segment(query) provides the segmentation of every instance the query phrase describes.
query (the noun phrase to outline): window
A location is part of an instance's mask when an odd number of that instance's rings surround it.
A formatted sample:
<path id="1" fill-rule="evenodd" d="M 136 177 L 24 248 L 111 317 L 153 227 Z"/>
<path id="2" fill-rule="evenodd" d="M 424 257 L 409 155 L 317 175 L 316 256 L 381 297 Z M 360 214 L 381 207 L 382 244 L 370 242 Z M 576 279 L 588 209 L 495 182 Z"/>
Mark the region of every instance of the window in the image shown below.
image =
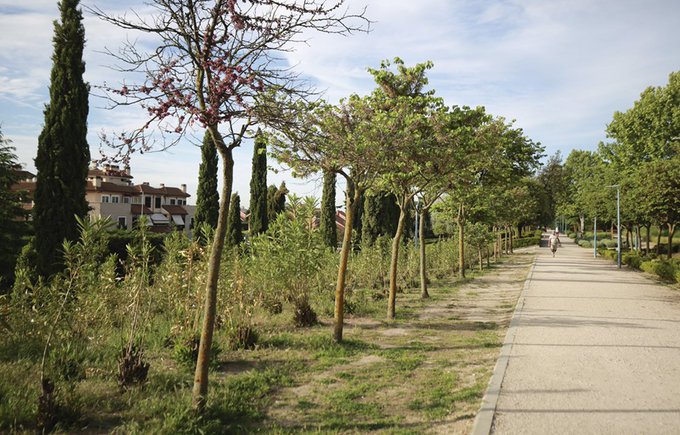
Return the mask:
<path id="1" fill-rule="evenodd" d="M 114 203 L 119 203 L 120 201 L 120 197 L 117 195 L 112 195 L 111 198 L 111 202 Z"/>
<path id="2" fill-rule="evenodd" d="M 160 208 L 161 206 L 161 197 L 156 197 L 155 200 L 155 208 Z"/>
<path id="3" fill-rule="evenodd" d="M 176 205 L 176 200 L 174 199 L 170 199 L 170 205 Z"/>
<path id="4" fill-rule="evenodd" d="M 124 196 L 123 199 L 123 203 L 128 204 L 130 203 L 130 197 L 126 196 Z"/>
<path id="5" fill-rule="evenodd" d="M 102 203 L 108 203 L 110 202 L 110 198 L 109 195 L 102 195 L 101 200 Z"/>
<path id="6" fill-rule="evenodd" d="M 152 200 L 150 196 L 146 196 L 145 198 L 144 196 L 144 203 L 145 207 L 150 208 L 151 206 L 151 200 Z"/>
<path id="7" fill-rule="evenodd" d="M 118 228 L 121 229 L 127 229 L 127 218 L 124 216 L 119 216 L 118 219 Z"/>

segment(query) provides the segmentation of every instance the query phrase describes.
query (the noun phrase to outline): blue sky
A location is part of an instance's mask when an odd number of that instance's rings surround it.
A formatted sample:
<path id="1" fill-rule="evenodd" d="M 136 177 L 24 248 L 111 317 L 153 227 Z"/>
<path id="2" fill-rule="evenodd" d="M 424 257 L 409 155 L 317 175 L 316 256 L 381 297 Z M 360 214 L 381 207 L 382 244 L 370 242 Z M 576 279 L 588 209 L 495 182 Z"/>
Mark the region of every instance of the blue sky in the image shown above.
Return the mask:
<path id="1" fill-rule="evenodd" d="M 374 21 L 371 33 L 345 37 L 313 34 L 308 43 L 287 54 L 289 62 L 326 92 L 326 98 L 333 101 L 353 93 L 369 93 L 373 86 L 367 67 L 377 67 L 381 60 L 399 56 L 409 65 L 432 59 L 434 66 L 429 74 L 431 87 L 450 105 L 486 106 L 488 112 L 515 121 L 533 140 L 541 142 L 549 155 L 560 150 L 565 157 L 572 149 L 596 149 L 598 142 L 606 140 L 604 130 L 614 111 L 629 109 L 645 87 L 666 85 L 669 73 L 680 69 L 680 3 L 676 0 L 418 0 L 347 0 L 351 8 L 367 7 L 367 16 Z M 58 17 L 56 0 L 0 0 L 0 122 L 5 137 L 11 139 L 21 162 L 31 171 L 43 120 L 42 108 L 47 101 L 52 49 L 52 21 Z M 194 202 L 200 151 L 189 139 L 167 152 L 132 157 L 132 169 L 135 181 L 178 186 L 186 182 Z M 127 35 L 85 13 L 87 81 L 93 85 L 121 80 L 108 66 L 113 62 L 100 53 L 105 47 L 116 49 Z M 140 117 L 134 111 L 106 110 L 102 101 L 90 98 L 89 139 L 93 156 L 99 155 L 99 132 L 125 129 L 137 125 Z M 242 196 L 242 202 L 247 204 L 252 146 L 249 142 L 235 152 L 235 188 Z M 286 171 L 270 172 L 268 182 L 278 184 L 284 179 L 293 193 L 320 196 L 320 180 L 293 180 Z M 85 0 L 81 3 L 108 11 L 143 8 L 142 0 Z"/>

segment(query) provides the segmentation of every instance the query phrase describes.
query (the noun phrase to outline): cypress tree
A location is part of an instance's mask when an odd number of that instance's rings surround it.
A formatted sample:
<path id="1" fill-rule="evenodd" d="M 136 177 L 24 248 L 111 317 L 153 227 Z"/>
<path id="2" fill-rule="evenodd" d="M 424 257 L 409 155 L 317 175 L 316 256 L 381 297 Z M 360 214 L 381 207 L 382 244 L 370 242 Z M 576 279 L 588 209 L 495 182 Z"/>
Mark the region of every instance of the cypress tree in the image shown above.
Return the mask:
<path id="1" fill-rule="evenodd" d="M 285 211 L 286 195 L 290 192 L 283 181 L 280 186 L 277 190 L 274 196 L 274 204 L 275 202 L 274 210 L 277 216 L 281 213 Z"/>
<path id="2" fill-rule="evenodd" d="M 365 196 L 362 237 L 364 242 L 369 244 L 373 244 L 377 238 L 383 235 L 393 237 L 397 228 L 400 210 L 394 194 L 385 192 L 378 192 L 373 194 Z"/>
<path id="3" fill-rule="evenodd" d="M 85 197 L 86 182 L 90 153 L 86 139 L 87 127 L 89 85 L 83 81 L 85 65 L 82 59 L 85 37 L 81 10 L 77 9 L 80 0 L 62 0 L 59 4 L 61 22 L 54 22 L 54 49 L 50 82 L 50 101 L 44 109 L 44 127 L 38 139 L 38 149 L 35 164 L 38 170 L 33 212 L 36 237 L 35 244 L 37 255 L 37 272 L 47 278 L 63 267 L 61 249 L 64 239 L 75 240 L 79 237 L 76 216 L 85 217 L 88 211 L 88 204 Z"/>
<path id="4" fill-rule="evenodd" d="M 276 208 L 277 210 L 276 203 L 276 196 L 278 189 L 275 185 L 269 185 L 267 193 L 267 210 L 268 222 L 272 222 L 276 219 L 277 213 Z"/>
<path id="5" fill-rule="evenodd" d="M 336 174 L 333 172 L 324 172 L 323 187 L 321 205 L 321 212 L 320 231 L 325 244 L 333 249 L 337 248 L 336 207 L 335 209 L 336 185 Z"/>
<path id="6" fill-rule="evenodd" d="M 253 236 L 267 231 L 268 225 L 267 194 L 267 167 L 266 144 L 259 128 L 255 137 L 252 164 L 252 172 L 250 184 L 250 235 Z"/>
<path id="7" fill-rule="evenodd" d="M 238 193 L 234 193 L 231 198 L 230 209 L 227 224 L 227 230 L 225 242 L 225 245 L 229 247 L 237 247 L 243 240 L 243 235 L 240 214 L 240 199 Z"/>
<path id="8" fill-rule="evenodd" d="M 219 211 L 218 174 L 218 157 L 216 148 L 209 132 L 205 131 L 203 142 L 201 149 L 202 159 L 199 169 L 199 182 L 197 192 L 196 212 L 194 218 L 194 229 L 198 230 L 202 224 L 207 224 L 214 228 L 216 228 Z"/>

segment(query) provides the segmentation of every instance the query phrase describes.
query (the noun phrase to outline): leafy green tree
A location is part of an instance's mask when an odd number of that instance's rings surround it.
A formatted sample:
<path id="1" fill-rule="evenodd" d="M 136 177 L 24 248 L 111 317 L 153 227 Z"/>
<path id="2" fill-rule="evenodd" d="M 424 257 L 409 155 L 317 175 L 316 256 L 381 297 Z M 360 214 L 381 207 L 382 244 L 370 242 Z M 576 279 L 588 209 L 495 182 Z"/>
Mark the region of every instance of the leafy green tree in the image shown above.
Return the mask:
<path id="1" fill-rule="evenodd" d="M 78 239 L 78 226 L 75 217 L 84 218 L 88 212 L 88 204 L 85 198 L 86 179 L 90 157 L 89 147 L 86 139 L 87 131 L 88 102 L 89 86 L 82 80 L 85 69 L 83 54 L 85 39 L 82 12 L 78 8 L 80 0 L 63 0 L 59 3 L 60 13 L 60 22 L 54 22 L 54 49 L 50 82 L 50 101 L 44 111 L 44 127 L 38 139 L 38 149 L 35 164 L 38 170 L 33 212 L 37 258 L 37 272 L 47 278 L 63 268 L 62 244 L 65 239 L 74 242 Z"/>
<path id="2" fill-rule="evenodd" d="M 336 106 L 321 102 L 309 107 L 299 107 L 294 111 L 300 120 L 296 124 L 299 128 L 290 130 L 274 139 L 272 143 L 273 151 L 278 159 L 293 168 L 295 176 L 303 177 L 322 171 L 330 171 L 342 176 L 346 181 L 345 203 L 345 226 L 336 283 L 333 337 L 335 341 L 342 341 L 344 321 L 344 304 L 346 271 L 351 247 L 354 221 L 359 203 L 365 191 L 375 183 L 377 176 L 388 159 L 384 149 L 376 145 L 382 137 L 390 136 L 382 122 L 376 122 L 376 117 L 369 98 L 352 95 L 348 99 L 344 99 Z"/>
<path id="3" fill-rule="evenodd" d="M 196 211 L 194 218 L 194 228 L 198 229 L 203 224 L 207 224 L 214 228 L 216 227 L 219 213 L 218 172 L 218 158 L 217 151 L 209 133 L 206 131 L 201 149 L 202 159 L 199 169 L 199 181 L 197 193 Z"/>
<path id="4" fill-rule="evenodd" d="M 542 204 L 541 223 L 545 225 L 554 225 L 557 215 L 557 207 L 559 203 L 563 201 L 562 197 L 566 195 L 568 191 L 568 181 L 565 175 L 560 152 L 558 151 L 555 155 L 551 156 L 538 175 L 538 179 L 542 186 L 546 203 Z"/>
<path id="5" fill-rule="evenodd" d="M 264 137 L 258 128 L 254 143 L 254 148 L 252 162 L 252 172 L 250 184 L 250 218 L 249 223 L 251 236 L 266 232 L 268 227 L 267 198 L 267 167 L 266 144 Z"/>
<path id="6" fill-rule="evenodd" d="M 607 127 L 607 135 L 615 141 L 611 143 L 600 144 L 600 152 L 604 160 L 619 166 L 631 166 L 641 162 L 672 158 L 680 153 L 680 71 L 670 73 L 668 84 L 662 87 L 649 87 L 642 92 L 639 100 L 635 101 L 634 106 L 625 112 L 615 112 L 612 121 Z"/>
<path id="7" fill-rule="evenodd" d="M 242 229 L 242 225 L 240 213 L 241 213 L 240 199 L 238 193 L 232 194 L 230 209 L 230 213 L 227 224 L 227 230 L 225 243 L 227 247 L 236 247 L 244 240 Z"/>
<path id="8" fill-rule="evenodd" d="M 639 191 L 638 201 L 645 212 L 652 217 L 662 226 L 666 226 L 668 230 L 668 259 L 672 258 L 672 240 L 680 219 L 680 156 L 676 156 L 670 159 L 656 160 L 644 164 L 640 174 L 644 174 L 639 179 Z"/>
<path id="9" fill-rule="evenodd" d="M 321 206 L 320 229 L 321 235 L 325 245 L 334 249 L 337 247 L 336 206 L 335 208 L 336 186 L 336 173 L 329 171 L 324 171 Z"/>
<path id="10" fill-rule="evenodd" d="M 0 202 L 2 206 L 0 210 L 0 294 L 9 289 L 13 286 L 15 264 L 22 247 L 21 238 L 27 231 L 27 223 L 25 222 L 21 199 L 21 192 L 14 191 L 12 187 L 18 181 L 16 157 L 14 153 L 14 148 L 9 140 L 4 138 L 0 129 Z"/>

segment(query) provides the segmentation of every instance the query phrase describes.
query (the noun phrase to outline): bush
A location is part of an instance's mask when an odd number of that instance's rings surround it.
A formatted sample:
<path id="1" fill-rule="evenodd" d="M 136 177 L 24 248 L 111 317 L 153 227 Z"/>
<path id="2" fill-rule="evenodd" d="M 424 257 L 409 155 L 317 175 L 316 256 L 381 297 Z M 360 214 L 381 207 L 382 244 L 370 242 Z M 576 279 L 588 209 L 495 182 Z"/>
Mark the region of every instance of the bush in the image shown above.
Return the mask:
<path id="1" fill-rule="evenodd" d="M 663 280 L 669 282 L 676 282 L 676 270 L 672 263 L 662 260 L 651 260 L 649 261 L 645 261 L 641 263 L 640 268 L 644 271 L 648 273 L 654 274 Z"/>
<path id="2" fill-rule="evenodd" d="M 604 247 L 605 247 L 609 249 L 614 248 L 616 248 L 617 244 L 617 242 L 616 240 L 608 239 L 604 239 L 606 240 L 602 240 L 602 242 L 598 242 L 598 246 L 601 246 L 603 243 Z"/>
<path id="3" fill-rule="evenodd" d="M 583 248 L 592 248 L 592 242 L 588 240 L 582 239 L 578 241 L 578 245 Z"/>
<path id="4" fill-rule="evenodd" d="M 538 245 L 540 241 L 540 237 L 531 236 L 533 237 L 528 237 L 516 239 L 513 240 L 513 249 L 523 248 L 524 247 Z"/>
<path id="5" fill-rule="evenodd" d="M 632 252 L 626 252 L 622 254 L 622 263 L 626 264 L 629 267 L 635 269 L 640 269 L 640 266 L 643 260 L 643 258 L 636 253 Z"/>

